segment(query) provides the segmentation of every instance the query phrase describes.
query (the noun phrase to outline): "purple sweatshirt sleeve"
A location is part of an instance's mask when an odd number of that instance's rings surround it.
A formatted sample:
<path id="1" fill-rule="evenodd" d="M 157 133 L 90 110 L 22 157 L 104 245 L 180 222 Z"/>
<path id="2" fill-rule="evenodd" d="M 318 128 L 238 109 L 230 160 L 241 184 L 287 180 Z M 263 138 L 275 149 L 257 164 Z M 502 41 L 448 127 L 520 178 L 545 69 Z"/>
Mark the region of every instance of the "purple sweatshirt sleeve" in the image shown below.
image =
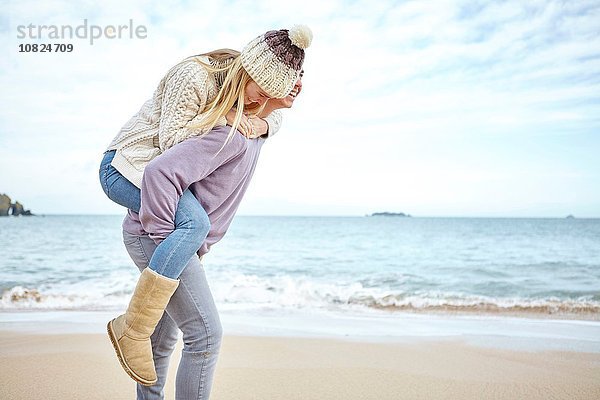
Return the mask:
<path id="1" fill-rule="evenodd" d="M 156 243 L 161 243 L 174 229 L 174 220 L 179 200 L 183 193 L 192 183 L 200 181 L 209 175 L 217 168 L 242 154 L 245 138 L 237 134 L 221 149 L 231 127 L 219 127 L 202 137 L 194 137 L 186 140 L 172 147 L 150 162 L 146 167 L 143 174 L 141 192 L 140 222 L 143 228 Z"/>

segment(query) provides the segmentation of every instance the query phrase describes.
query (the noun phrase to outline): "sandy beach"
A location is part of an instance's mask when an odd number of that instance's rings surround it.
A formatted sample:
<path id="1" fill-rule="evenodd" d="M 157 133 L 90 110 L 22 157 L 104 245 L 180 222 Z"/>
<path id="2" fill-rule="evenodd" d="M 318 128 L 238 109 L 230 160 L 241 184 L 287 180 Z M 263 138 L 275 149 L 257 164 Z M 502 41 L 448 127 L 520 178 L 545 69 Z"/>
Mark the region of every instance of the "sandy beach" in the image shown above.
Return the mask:
<path id="1" fill-rule="evenodd" d="M 225 336 L 211 398 L 216 400 L 241 399 L 487 399 L 600 399 L 600 353 L 558 351 L 519 351 L 473 346 L 457 340 L 417 340 L 409 342 L 383 343 L 357 342 L 340 339 L 330 339 L 246 336 Z M 119 367 L 106 335 L 97 333 L 73 334 L 36 334 L 5 330 L 0 332 L 0 399 L 135 399 L 135 385 Z M 181 341 L 171 361 L 170 375 L 166 389 L 166 399 L 174 399 L 174 378 L 180 350 Z"/>

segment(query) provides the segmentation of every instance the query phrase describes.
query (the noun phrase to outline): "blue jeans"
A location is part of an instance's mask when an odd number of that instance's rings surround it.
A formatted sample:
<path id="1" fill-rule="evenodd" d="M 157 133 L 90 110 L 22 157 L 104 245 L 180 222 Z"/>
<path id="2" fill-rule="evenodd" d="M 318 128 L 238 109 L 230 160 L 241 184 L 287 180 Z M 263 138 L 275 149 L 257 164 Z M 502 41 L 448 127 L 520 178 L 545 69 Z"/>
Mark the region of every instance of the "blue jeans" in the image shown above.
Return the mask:
<path id="1" fill-rule="evenodd" d="M 183 332 L 183 346 L 181 358 L 177 371 L 175 384 L 177 400 L 205 400 L 209 398 L 217 362 L 221 347 L 223 332 L 218 312 L 205 275 L 203 266 L 198 258 L 194 257 L 190 260 L 179 278 L 179 286 L 171 298 L 162 317 L 151 336 L 152 350 L 157 377 L 157 383 L 151 386 L 137 385 L 137 400 L 154 400 L 163 399 L 170 357 L 178 339 L 178 329 Z M 123 231 L 123 238 L 127 251 L 141 272 L 147 265 L 158 246 L 147 235 L 138 236 Z"/>
<path id="2" fill-rule="evenodd" d="M 178 204 L 174 222 L 174 231 L 158 245 L 149 262 L 149 268 L 162 275 L 176 280 L 184 269 L 186 265 L 199 249 L 209 233 L 210 227 L 210 222 L 207 214 L 196 198 L 188 189 L 183 194 Z M 101 163 L 99 173 L 100 181 L 105 194 L 113 201 L 137 213 L 140 209 L 141 199 L 140 189 L 125 178 L 111 164 L 115 151 L 106 152 Z"/>

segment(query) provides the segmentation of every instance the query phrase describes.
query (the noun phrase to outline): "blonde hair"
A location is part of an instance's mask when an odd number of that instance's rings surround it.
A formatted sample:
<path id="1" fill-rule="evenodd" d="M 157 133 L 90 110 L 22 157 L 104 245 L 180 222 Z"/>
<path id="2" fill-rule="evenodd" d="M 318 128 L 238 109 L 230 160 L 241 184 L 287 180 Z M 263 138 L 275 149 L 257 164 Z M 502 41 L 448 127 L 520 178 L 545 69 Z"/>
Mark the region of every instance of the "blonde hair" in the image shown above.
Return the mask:
<path id="1" fill-rule="evenodd" d="M 218 83 L 219 77 L 223 79 L 221 86 L 217 95 L 213 100 L 206 104 L 205 109 L 201 113 L 203 117 L 201 122 L 190 126 L 191 129 L 201 129 L 206 132 L 202 136 L 208 133 L 216 124 L 219 119 L 224 116 L 235 106 L 236 108 L 236 114 L 230 131 L 221 150 L 230 141 L 238 127 L 244 112 L 245 104 L 244 106 L 245 90 L 247 85 L 252 79 L 242 66 L 241 61 L 240 52 L 232 49 L 219 49 L 192 57 L 195 61 L 199 63 L 210 73 L 215 74 L 215 78 Z M 260 113 L 263 109 L 265 104 L 261 106 L 255 107 L 247 110 L 250 114 L 255 115 Z M 197 57 L 204 56 L 209 57 L 214 63 L 208 64 Z"/>

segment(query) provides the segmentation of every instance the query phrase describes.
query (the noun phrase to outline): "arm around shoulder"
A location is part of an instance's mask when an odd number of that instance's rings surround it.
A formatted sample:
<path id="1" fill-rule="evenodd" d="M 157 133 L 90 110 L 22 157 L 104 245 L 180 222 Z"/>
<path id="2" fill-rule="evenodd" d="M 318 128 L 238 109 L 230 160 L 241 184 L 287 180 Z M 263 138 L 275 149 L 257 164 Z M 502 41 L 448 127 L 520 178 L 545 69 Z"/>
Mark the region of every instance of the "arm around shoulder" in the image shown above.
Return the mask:
<path id="1" fill-rule="evenodd" d="M 271 137 L 277 133 L 281 127 L 282 119 L 282 112 L 277 109 L 272 111 L 269 115 L 263 118 L 267 123 L 268 127 L 267 133 L 261 136 L 265 138 Z"/>

